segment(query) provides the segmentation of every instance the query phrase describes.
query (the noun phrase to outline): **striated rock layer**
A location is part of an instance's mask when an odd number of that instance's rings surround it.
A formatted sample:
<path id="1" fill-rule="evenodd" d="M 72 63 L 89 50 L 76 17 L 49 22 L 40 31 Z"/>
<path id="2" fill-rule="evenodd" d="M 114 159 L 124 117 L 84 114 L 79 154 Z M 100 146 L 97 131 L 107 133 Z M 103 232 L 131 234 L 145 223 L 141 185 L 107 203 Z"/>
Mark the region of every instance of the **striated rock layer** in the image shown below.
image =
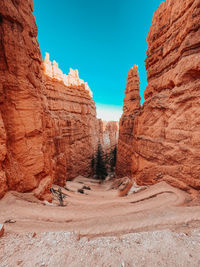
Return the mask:
<path id="1" fill-rule="evenodd" d="M 6 190 L 30 191 L 37 187 L 43 178 L 49 179 L 49 183 L 51 182 L 50 173 L 50 164 L 47 153 L 44 113 L 45 109 L 42 96 L 44 88 L 42 81 L 42 60 L 37 39 L 37 29 L 34 17 L 32 14 L 33 8 L 33 4 L 31 0 L 23 1 L 13 1 L 1 0 L 0 7 L 0 104 L 0 135 L 1 139 L 0 144 L 0 197 L 4 194 Z"/>
<path id="2" fill-rule="evenodd" d="M 131 176 L 132 172 L 131 168 L 133 157 L 133 147 L 132 147 L 134 135 L 135 123 L 135 118 L 140 112 L 140 83 L 138 71 L 138 67 L 135 66 L 129 70 L 127 78 L 127 85 L 125 91 L 125 95 L 123 107 L 123 113 L 120 120 L 119 125 L 119 136 L 118 147 L 117 158 L 116 171 L 117 175 L 122 177 L 125 176 Z"/>
<path id="3" fill-rule="evenodd" d="M 182 1 L 174 0 L 167 0 L 160 5 L 153 17 L 153 22 L 147 37 L 148 47 L 146 63 L 148 85 L 144 93 L 145 101 L 139 113 L 134 120 L 134 126 L 129 127 L 131 138 L 126 141 L 122 133 L 128 131 L 122 124 L 122 119 L 120 123 L 119 150 L 121 144 L 125 143 L 123 155 L 127 162 L 130 173 L 134 178 L 138 184 L 153 184 L 158 181 L 165 180 L 173 185 L 186 190 L 200 189 L 200 137 L 199 133 L 200 129 L 200 26 L 200 0 L 186 0 Z M 124 166 L 124 161 L 119 153 L 118 155 L 118 175 L 122 175 L 119 168 Z M 131 156 L 129 151 L 130 147 L 132 149 Z M 125 110 L 122 118 L 127 114 Z"/>
<path id="4" fill-rule="evenodd" d="M 118 141 L 119 126 L 119 122 L 117 121 L 103 121 L 101 125 L 102 129 L 101 131 L 100 129 L 100 139 L 102 146 L 102 148 L 105 154 L 109 155 L 110 152 L 114 150 L 117 145 Z"/>
<path id="5" fill-rule="evenodd" d="M 95 104 L 91 97 L 91 91 L 86 88 L 85 83 L 80 80 L 78 76 L 78 71 L 70 70 L 71 82 L 70 84 L 66 84 L 62 77 L 58 77 L 49 72 L 48 66 L 52 66 L 47 53 L 44 62 L 45 86 L 45 95 L 47 99 L 48 113 L 48 125 L 47 130 L 48 142 L 50 145 L 50 153 L 52 156 L 52 162 L 54 182 L 61 185 L 65 184 L 66 179 L 71 179 L 79 175 L 83 175 L 87 176 L 91 174 L 91 160 L 93 155 L 96 151 L 99 140 L 100 129 L 98 120 L 96 117 L 96 109 Z M 58 74 L 59 70 L 58 65 L 56 62 L 57 70 L 53 72 Z M 48 57 L 48 64 L 46 62 Z M 55 60 L 53 64 L 55 65 Z"/>
<path id="6" fill-rule="evenodd" d="M 46 53 L 44 61 L 44 71 L 46 75 L 57 80 L 62 81 L 65 85 L 70 87 L 73 86 L 80 86 L 89 92 L 89 94 L 92 98 L 92 93 L 87 83 L 88 82 L 84 82 L 81 78 L 80 80 L 78 70 L 74 70 L 70 68 L 69 74 L 68 75 L 64 74 L 63 73 L 61 69 L 59 68 L 58 64 L 54 59 L 53 64 L 50 60 L 50 56 L 49 53 Z"/>
<path id="7" fill-rule="evenodd" d="M 43 64 L 37 37 L 37 28 L 33 14 L 33 0 L 1 0 L 0 5 L 0 198 L 9 190 L 16 190 L 22 192 L 34 191 L 36 197 L 43 199 L 52 200 L 49 190 L 52 183 L 64 186 L 66 179 L 71 179 L 78 175 L 88 176 L 91 172 L 91 161 L 101 137 L 102 133 L 100 121 L 96 117 L 96 110 L 89 85 L 79 78 L 77 70 L 70 69 L 69 75 L 63 74 L 56 62 L 51 63 L 47 53 Z"/>

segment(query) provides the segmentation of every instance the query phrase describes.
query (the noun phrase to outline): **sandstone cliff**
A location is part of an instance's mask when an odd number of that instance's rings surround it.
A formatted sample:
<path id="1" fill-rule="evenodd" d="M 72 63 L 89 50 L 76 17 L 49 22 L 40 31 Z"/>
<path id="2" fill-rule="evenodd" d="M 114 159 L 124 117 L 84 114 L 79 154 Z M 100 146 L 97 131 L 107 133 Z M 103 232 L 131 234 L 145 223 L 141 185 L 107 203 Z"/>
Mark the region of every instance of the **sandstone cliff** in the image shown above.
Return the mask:
<path id="1" fill-rule="evenodd" d="M 103 121 L 102 124 L 102 137 L 101 142 L 104 153 L 108 154 L 117 146 L 118 142 L 119 124 L 119 122 L 117 121 Z M 101 135 L 100 133 L 100 137 L 101 139 Z"/>
<path id="2" fill-rule="evenodd" d="M 70 71 L 68 75 L 62 73 L 55 61 L 52 64 L 47 53 L 44 62 L 45 86 L 45 95 L 47 99 L 48 112 L 48 120 L 49 124 L 47 128 L 47 133 L 51 151 L 54 182 L 61 185 L 65 184 L 66 179 L 71 179 L 79 175 L 83 175 L 87 176 L 91 174 L 91 160 L 93 155 L 96 151 L 99 139 L 99 135 L 100 131 L 98 119 L 96 117 L 96 108 L 93 100 L 91 91 L 86 83 L 78 77 L 78 71 L 70 69 Z"/>
<path id="3" fill-rule="evenodd" d="M 128 159 L 127 163 L 136 182 L 140 184 L 152 184 L 158 181 L 164 180 L 176 186 L 187 190 L 196 189 L 200 189 L 200 160 L 199 156 L 200 152 L 200 137 L 199 133 L 200 129 L 200 54 L 200 4 L 199 0 L 186 0 L 182 1 L 174 0 L 165 0 L 154 14 L 152 25 L 147 38 L 148 46 L 146 64 L 148 83 L 145 93 L 145 101 L 139 115 L 134 123 L 134 130 L 130 126 L 130 131 L 134 136 L 132 146 L 131 160 L 129 161 L 130 155 L 127 147 L 124 154 Z M 120 155 L 117 160 L 120 167 Z M 119 147 L 122 139 L 120 134 Z M 120 127 L 121 133 L 124 127 Z"/>
<path id="4" fill-rule="evenodd" d="M 34 17 L 32 14 L 33 8 L 33 4 L 31 0 L 23 1 L 13 1 L 1 0 L 0 7 L 0 102 L 0 134 L 1 138 L 0 169 L 0 179 L 1 197 L 6 189 L 22 191 L 29 191 L 37 187 L 43 178 L 50 179 L 50 166 L 45 147 L 46 146 L 44 114 L 45 109 L 42 99 L 42 93 L 44 89 L 42 81 L 42 60 L 37 39 L 37 29 Z"/>
<path id="5" fill-rule="evenodd" d="M 116 172 L 118 176 L 131 176 L 132 172 L 131 167 L 132 163 L 133 151 L 133 145 L 135 118 L 140 112 L 140 83 L 138 71 L 138 67 L 135 66 L 129 70 L 127 78 L 127 85 L 125 91 L 125 95 L 123 107 L 123 113 L 120 120 L 119 125 L 119 137 L 118 146 L 117 159 Z"/>
<path id="6" fill-rule="evenodd" d="M 0 112 L 0 198 L 2 197 L 7 190 L 7 181 L 5 171 L 3 169 L 2 165 L 5 159 L 7 153 L 6 144 L 6 133 L 4 125 L 1 114 Z"/>
<path id="7" fill-rule="evenodd" d="M 0 198 L 9 190 L 16 190 L 22 192 L 34 191 L 36 196 L 41 199 L 51 200 L 49 189 L 52 183 L 64 186 L 66 179 L 71 179 L 78 175 L 83 175 L 87 176 L 91 174 L 91 163 L 92 157 L 96 152 L 98 143 L 102 135 L 101 125 L 96 116 L 96 110 L 91 91 L 87 83 L 80 79 L 77 70 L 71 70 L 68 75 L 62 73 L 55 60 L 52 64 L 47 53 L 43 64 L 37 37 L 37 28 L 33 14 L 33 0 L 1 0 L 0 7 L 0 119 Z M 112 133 L 110 133 L 110 144 L 113 145 Z"/>

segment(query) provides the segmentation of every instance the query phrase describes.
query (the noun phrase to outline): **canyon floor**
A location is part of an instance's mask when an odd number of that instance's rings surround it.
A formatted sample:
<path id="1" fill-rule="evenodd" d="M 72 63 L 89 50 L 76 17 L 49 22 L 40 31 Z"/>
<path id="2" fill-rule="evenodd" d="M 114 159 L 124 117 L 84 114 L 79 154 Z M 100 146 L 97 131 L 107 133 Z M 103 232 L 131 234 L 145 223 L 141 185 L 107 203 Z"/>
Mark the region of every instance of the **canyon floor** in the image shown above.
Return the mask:
<path id="1" fill-rule="evenodd" d="M 100 184 L 96 180 L 85 178 L 81 176 L 72 181 L 68 181 L 62 191 L 66 196 L 63 207 L 58 206 L 59 201 L 55 198 L 52 204 L 37 200 L 31 193 L 24 194 L 10 191 L 0 202 L 0 223 L 4 223 L 5 233 L 0 239 L 0 267 L 28 266 L 129 266 L 200 266 L 200 201 L 191 201 L 190 196 L 186 193 L 163 182 L 153 185 L 124 197 L 118 197 L 118 192 L 111 180 Z M 85 186 L 84 194 L 77 192 Z"/>

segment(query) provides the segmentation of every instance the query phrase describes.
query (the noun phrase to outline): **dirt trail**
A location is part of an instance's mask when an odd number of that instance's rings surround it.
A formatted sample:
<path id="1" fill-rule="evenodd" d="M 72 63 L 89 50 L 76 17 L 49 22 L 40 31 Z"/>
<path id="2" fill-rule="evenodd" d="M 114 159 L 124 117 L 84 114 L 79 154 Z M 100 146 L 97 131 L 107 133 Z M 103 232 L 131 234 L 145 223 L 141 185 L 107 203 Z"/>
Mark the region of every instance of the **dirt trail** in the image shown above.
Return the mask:
<path id="1" fill-rule="evenodd" d="M 44 205 L 44 203 L 35 199 L 31 193 L 25 194 L 10 192 L 0 201 L 0 224 L 10 219 L 17 222 L 13 223 L 5 223 L 5 236 L 0 240 L 3 244 L 4 250 L 8 247 L 5 244 L 17 236 L 18 240 L 23 248 L 23 239 L 32 236 L 32 233 L 36 233 L 38 240 L 45 242 L 45 233 L 54 232 L 57 238 L 62 233 L 70 232 L 73 236 L 68 237 L 71 241 L 74 237 L 77 243 L 79 239 L 85 238 L 94 239 L 99 238 L 105 241 L 105 235 L 109 240 L 111 235 L 115 238 L 125 234 L 148 231 L 151 232 L 160 230 L 190 232 L 196 229 L 200 229 L 200 206 L 188 206 L 191 197 L 186 193 L 163 182 L 157 184 L 137 193 L 133 193 L 125 197 L 120 198 L 117 194 L 117 190 L 110 190 L 112 182 L 106 182 L 101 185 L 92 180 L 83 177 L 79 177 L 72 181 L 67 183 L 68 190 L 61 189 L 67 196 L 65 200 L 66 207 Z M 90 187 L 91 190 L 84 189 L 84 195 L 76 191 L 84 186 Z M 54 205 L 58 204 L 56 198 L 53 202 Z M 4 262 L 6 262 L 5 254 L 4 256 Z M 161 232 L 166 236 L 165 231 Z M 78 266 L 78 260 L 76 265 L 69 266 Z M 49 264 L 44 266 L 54 266 Z M 130 267 L 136 265 L 126 265 Z M 43 265 L 31 265 L 34 266 L 41 266 Z M 0 257 L 2 251 L 0 248 Z M 54 186 L 55 190 L 58 187 Z"/>
<path id="2" fill-rule="evenodd" d="M 87 179 L 83 177 L 79 177 L 71 182 L 67 182 L 67 187 L 70 191 L 62 189 L 63 193 L 67 194 L 65 201 L 66 207 L 50 206 L 45 206 L 41 203 L 33 198 L 32 194 L 23 194 L 12 192 L 8 193 L 0 202 L 0 223 L 10 219 L 17 221 L 16 223 L 4 225 L 7 232 L 41 232 L 49 230 L 54 231 L 69 231 L 78 232 L 82 235 L 106 235 L 112 233 L 116 233 L 138 231 L 138 229 L 153 229 L 156 227 L 162 227 L 175 224 L 183 224 L 193 221 L 200 221 L 200 206 L 190 207 L 182 206 L 190 199 L 188 194 L 163 182 L 150 187 L 140 192 L 126 196 L 121 198 L 117 196 L 117 190 L 108 190 L 110 182 L 100 185 L 95 183 L 95 181 Z M 92 190 L 84 190 L 84 195 L 76 191 L 84 186 L 89 186 Z M 55 199 L 54 204 L 58 203 Z"/>

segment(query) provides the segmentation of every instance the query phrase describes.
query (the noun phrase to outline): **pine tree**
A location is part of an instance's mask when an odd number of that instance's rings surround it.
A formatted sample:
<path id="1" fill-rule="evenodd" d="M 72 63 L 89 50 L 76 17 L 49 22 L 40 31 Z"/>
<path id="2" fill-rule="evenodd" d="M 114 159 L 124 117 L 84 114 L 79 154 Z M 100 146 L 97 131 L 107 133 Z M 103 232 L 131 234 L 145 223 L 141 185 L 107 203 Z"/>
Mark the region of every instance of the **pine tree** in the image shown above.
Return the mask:
<path id="1" fill-rule="evenodd" d="M 107 175 L 106 166 L 105 167 L 104 157 L 101 145 L 102 144 L 98 144 L 98 148 L 96 158 L 96 174 L 99 179 L 104 180 Z"/>
<path id="2" fill-rule="evenodd" d="M 110 168 L 111 172 L 113 172 L 116 165 L 117 150 L 117 146 L 116 145 L 112 151 L 111 150 L 110 157 Z"/>
<path id="3" fill-rule="evenodd" d="M 96 171 L 96 165 L 95 167 L 96 163 L 95 158 L 93 154 L 91 162 L 92 175 L 94 175 Z"/>

